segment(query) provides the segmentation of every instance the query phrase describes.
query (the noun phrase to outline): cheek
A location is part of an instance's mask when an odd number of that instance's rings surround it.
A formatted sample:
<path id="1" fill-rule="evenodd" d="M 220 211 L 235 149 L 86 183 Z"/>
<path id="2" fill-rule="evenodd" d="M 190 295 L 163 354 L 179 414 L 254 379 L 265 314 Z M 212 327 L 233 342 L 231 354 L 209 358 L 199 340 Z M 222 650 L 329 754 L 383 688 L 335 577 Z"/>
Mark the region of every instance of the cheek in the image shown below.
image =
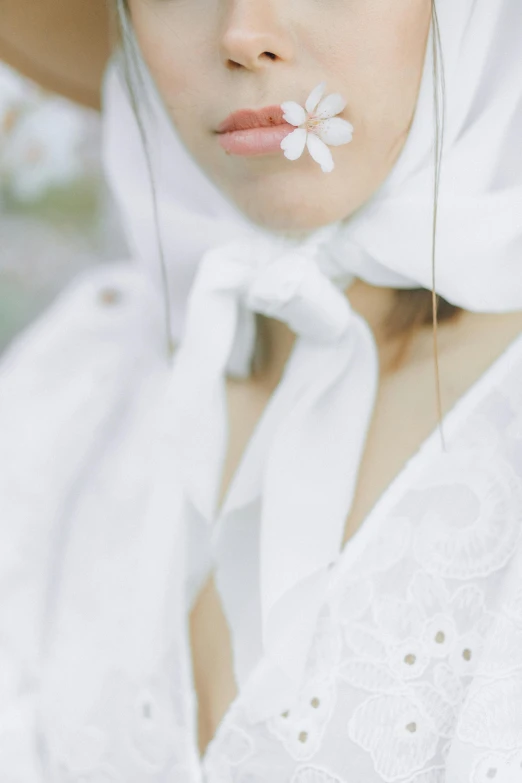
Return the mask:
<path id="1" fill-rule="evenodd" d="M 330 66 L 336 73 L 345 74 L 343 79 L 351 120 L 362 131 L 361 136 L 369 141 L 388 139 L 392 141 L 408 127 L 415 107 L 421 78 L 431 17 L 431 0 L 369 0 L 362 13 L 362 6 L 357 1 L 349 4 L 352 10 L 343 15 L 343 25 L 337 28 L 335 36 L 330 38 Z"/>
<path id="2" fill-rule="evenodd" d="M 392 135 L 409 121 L 415 105 L 420 81 L 431 17 L 431 0 L 367 0 L 351 0 L 346 3 L 344 13 L 339 14 L 340 24 L 330 26 L 329 34 L 323 44 L 323 66 L 333 73 L 339 74 L 347 100 L 351 119 L 364 127 L 365 132 L 371 137 L 380 136 L 386 127 Z"/>
<path id="3" fill-rule="evenodd" d="M 175 6 L 153 0 L 145 2 L 141 0 L 132 0 L 132 22 L 139 47 L 153 78 L 173 117 L 190 107 L 202 104 L 204 95 L 208 92 L 208 79 L 210 70 L 205 61 L 205 55 L 209 46 L 209 17 L 198 18 L 198 8 L 202 10 L 203 4 L 196 2 L 191 3 L 181 2 Z M 189 15 L 189 5 L 192 11 Z"/>

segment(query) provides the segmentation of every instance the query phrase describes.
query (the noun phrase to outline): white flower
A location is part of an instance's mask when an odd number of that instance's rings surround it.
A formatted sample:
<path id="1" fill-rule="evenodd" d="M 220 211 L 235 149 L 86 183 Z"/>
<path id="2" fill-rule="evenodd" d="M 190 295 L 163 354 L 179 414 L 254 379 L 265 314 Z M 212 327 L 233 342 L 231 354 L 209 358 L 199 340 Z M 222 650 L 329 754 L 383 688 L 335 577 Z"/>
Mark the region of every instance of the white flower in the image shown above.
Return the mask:
<path id="1" fill-rule="evenodd" d="M 40 99 L 40 95 L 39 88 L 28 80 L 24 78 L 15 71 L 2 63 L 0 63 L 0 138 L 4 132 L 8 130 L 9 120 L 9 114 L 14 111 L 20 111 L 30 109 L 37 105 Z"/>
<path id="2" fill-rule="evenodd" d="M 352 140 L 353 126 L 347 121 L 335 116 L 344 110 L 346 103 L 345 99 L 338 93 L 331 94 L 323 98 L 326 83 L 322 82 L 310 93 L 304 108 L 295 102 L 289 101 L 281 104 L 284 113 L 283 117 L 286 122 L 298 128 L 285 137 L 281 143 L 281 148 L 288 160 L 296 160 L 301 156 L 306 145 L 313 159 L 320 164 L 322 171 L 326 173 L 332 171 L 334 167 L 333 158 L 327 145 L 336 146 L 348 143 Z"/>
<path id="3" fill-rule="evenodd" d="M 8 184 L 9 189 L 17 200 L 29 202 L 39 200 L 51 187 L 62 187 L 70 184 L 82 175 L 83 170 L 78 149 L 82 136 L 82 125 L 80 116 L 76 109 L 59 98 L 53 98 L 21 116 L 0 150 L 0 174 Z"/>

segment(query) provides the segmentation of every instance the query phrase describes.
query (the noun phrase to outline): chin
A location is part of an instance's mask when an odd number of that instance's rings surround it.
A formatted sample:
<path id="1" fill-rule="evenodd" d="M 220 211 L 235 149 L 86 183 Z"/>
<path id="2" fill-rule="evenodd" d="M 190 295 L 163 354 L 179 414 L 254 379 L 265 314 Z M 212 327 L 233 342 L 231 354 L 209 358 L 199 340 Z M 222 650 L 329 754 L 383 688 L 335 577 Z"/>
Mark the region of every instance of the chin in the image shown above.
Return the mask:
<path id="1" fill-rule="evenodd" d="M 237 186 L 227 187 L 227 195 L 244 214 L 254 223 L 265 229 L 277 232 L 308 232 L 329 224 L 346 218 L 350 212 L 350 199 L 348 194 L 340 197 L 338 188 L 329 186 L 336 173 L 324 174 L 319 170 L 308 174 L 297 172 L 290 177 L 287 172 L 283 175 L 258 177 L 254 181 L 244 182 Z"/>

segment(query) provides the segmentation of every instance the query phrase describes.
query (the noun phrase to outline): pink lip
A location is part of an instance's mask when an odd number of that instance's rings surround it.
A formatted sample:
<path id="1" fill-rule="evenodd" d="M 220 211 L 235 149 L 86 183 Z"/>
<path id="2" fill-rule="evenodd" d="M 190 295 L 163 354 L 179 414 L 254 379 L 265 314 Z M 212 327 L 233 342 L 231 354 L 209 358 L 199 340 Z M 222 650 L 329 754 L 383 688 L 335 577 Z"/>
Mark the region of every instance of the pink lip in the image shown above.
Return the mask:
<path id="1" fill-rule="evenodd" d="M 231 114 L 217 129 L 220 145 L 230 154 L 249 156 L 268 154 L 280 151 L 281 140 L 296 128 L 283 120 L 283 111 L 279 105 L 275 105 L 256 110 L 245 109 Z"/>

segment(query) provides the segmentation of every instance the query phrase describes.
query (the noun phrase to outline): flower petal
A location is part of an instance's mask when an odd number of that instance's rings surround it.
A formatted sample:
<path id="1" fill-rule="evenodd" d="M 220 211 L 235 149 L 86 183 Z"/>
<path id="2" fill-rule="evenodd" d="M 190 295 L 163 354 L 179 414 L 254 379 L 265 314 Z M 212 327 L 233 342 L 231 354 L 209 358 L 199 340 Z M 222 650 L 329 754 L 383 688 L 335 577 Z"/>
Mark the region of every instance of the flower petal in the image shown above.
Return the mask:
<path id="1" fill-rule="evenodd" d="M 320 164 L 322 171 L 326 173 L 333 171 L 334 165 L 333 159 L 329 149 L 324 142 L 319 139 L 315 134 L 309 133 L 307 137 L 306 142 L 310 154 L 315 161 Z"/>
<path id="2" fill-rule="evenodd" d="M 343 111 L 346 105 L 346 100 L 338 93 L 333 93 L 322 99 L 316 108 L 314 115 L 317 117 L 326 119 L 333 117 Z"/>
<path id="3" fill-rule="evenodd" d="M 323 95 L 326 87 L 326 82 L 321 82 L 318 86 L 314 88 L 307 99 L 305 106 L 307 112 L 312 113 L 317 106 Z"/>
<path id="4" fill-rule="evenodd" d="M 296 129 L 296 130 L 288 134 L 282 141 L 280 146 L 283 151 L 286 158 L 290 160 L 296 160 L 301 156 L 304 150 L 307 138 L 307 131 L 304 129 Z"/>
<path id="5" fill-rule="evenodd" d="M 283 117 L 285 121 L 295 126 L 301 126 L 306 120 L 306 113 L 303 107 L 293 101 L 288 101 L 281 104 L 281 107 L 284 113 Z"/>
<path id="6" fill-rule="evenodd" d="M 318 137 L 325 143 L 332 146 L 338 146 L 350 142 L 352 139 L 353 126 L 348 122 L 340 118 L 331 118 L 325 120 L 318 124 L 314 130 Z"/>

